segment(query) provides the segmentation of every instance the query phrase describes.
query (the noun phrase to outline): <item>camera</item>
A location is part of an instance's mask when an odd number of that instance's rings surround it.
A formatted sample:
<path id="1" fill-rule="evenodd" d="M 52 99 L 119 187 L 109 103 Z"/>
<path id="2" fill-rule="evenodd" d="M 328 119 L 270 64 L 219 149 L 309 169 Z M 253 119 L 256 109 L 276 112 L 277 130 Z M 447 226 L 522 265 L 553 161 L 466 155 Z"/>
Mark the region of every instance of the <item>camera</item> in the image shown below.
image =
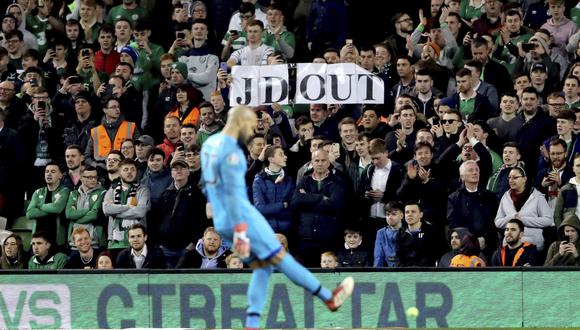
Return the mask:
<path id="1" fill-rule="evenodd" d="M 90 55 L 90 51 L 87 49 L 82 49 L 81 53 L 82 57 L 89 57 Z"/>
<path id="2" fill-rule="evenodd" d="M 185 33 L 183 32 L 177 32 L 176 37 L 177 35 L 177 39 L 185 39 Z"/>
<path id="3" fill-rule="evenodd" d="M 46 105 L 47 105 L 45 101 L 38 101 L 37 104 L 37 110 L 46 110 Z"/>
<path id="4" fill-rule="evenodd" d="M 115 86 L 111 84 L 107 84 L 106 87 L 105 92 L 105 96 L 112 96 L 113 94 L 113 90 Z"/>
<path id="5" fill-rule="evenodd" d="M 37 87 L 38 85 L 38 80 L 36 78 L 32 78 L 29 80 L 30 86 L 34 87 Z"/>
<path id="6" fill-rule="evenodd" d="M 238 31 L 236 30 L 231 30 L 229 31 L 230 35 L 238 35 Z"/>

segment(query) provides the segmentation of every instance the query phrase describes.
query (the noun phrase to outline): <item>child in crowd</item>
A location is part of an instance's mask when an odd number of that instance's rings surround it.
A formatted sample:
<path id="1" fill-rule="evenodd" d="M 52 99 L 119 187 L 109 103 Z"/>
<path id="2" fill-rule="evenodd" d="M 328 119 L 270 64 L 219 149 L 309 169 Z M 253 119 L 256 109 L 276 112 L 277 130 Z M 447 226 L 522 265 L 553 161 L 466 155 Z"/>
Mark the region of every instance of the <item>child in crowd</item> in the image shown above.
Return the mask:
<path id="1" fill-rule="evenodd" d="M 330 251 L 328 251 L 321 254 L 321 263 L 320 261 L 321 268 L 331 269 L 335 269 L 338 265 L 338 259 L 335 253 Z"/>
<path id="2" fill-rule="evenodd" d="M 343 248 L 339 249 L 338 254 L 338 258 L 340 267 L 362 267 L 369 266 L 369 253 L 366 249 L 362 244 L 362 234 L 360 229 L 356 228 L 347 228 L 344 232 L 344 244 Z"/>

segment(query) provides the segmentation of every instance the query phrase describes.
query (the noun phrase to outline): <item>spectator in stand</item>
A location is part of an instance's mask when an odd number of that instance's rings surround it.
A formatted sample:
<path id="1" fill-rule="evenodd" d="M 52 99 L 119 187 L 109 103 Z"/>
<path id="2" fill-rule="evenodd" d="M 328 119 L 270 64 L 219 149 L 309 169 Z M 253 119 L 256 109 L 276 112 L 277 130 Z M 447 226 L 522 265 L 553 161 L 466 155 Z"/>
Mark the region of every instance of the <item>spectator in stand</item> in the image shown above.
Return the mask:
<path id="1" fill-rule="evenodd" d="M 419 112 L 427 119 L 433 117 L 435 114 L 434 103 L 435 97 L 436 99 L 435 93 L 441 93 L 433 89 L 433 79 L 431 73 L 427 69 L 423 69 L 416 72 L 415 75 L 415 79 L 416 83 L 415 88 L 415 96 L 414 100 L 420 108 Z"/>
<path id="2" fill-rule="evenodd" d="M 573 166 L 572 168 L 575 176 L 568 181 L 559 191 L 555 206 L 554 215 L 554 221 L 557 227 L 561 226 L 563 219 L 575 213 L 578 208 L 578 201 L 579 203 L 577 188 L 580 184 L 580 155 L 576 154 L 574 157 Z"/>
<path id="3" fill-rule="evenodd" d="M 185 160 L 189 166 L 190 172 L 190 177 L 191 183 L 198 186 L 201 178 L 201 164 L 200 153 L 201 149 L 199 145 L 193 144 L 185 148 L 184 156 Z"/>
<path id="4" fill-rule="evenodd" d="M 111 8 L 106 16 L 105 23 L 109 25 L 112 25 L 122 19 L 131 20 L 130 23 L 135 24 L 139 20 L 147 18 L 148 14 L 147 10 L 143 7 L 139 7 L 138 1 L 134 0 L 124 0 L 122 4 Z"/>
<path id="5" fill-rule="evenodd" d="M 119 174 L 120 163 L 124 158 L 123 154 L 118 150 L 112 150 L 107 156 L 105 164 L 106 175 L 99 174 L 99 181 L 103 187 L 103 188 L 108 190 L 111 186 L 117 184 L 120 180 L 120 172 Z"/>
<path id="6" fill-rule="evenodd" d="M 6 17 L 12 17 L 15 21 L 13 29 L 12 26 L 8 31 L 3 31 L 6 42 L 8 41 L 7 34 L 17 30 L 23 32 L 23 37 L 24 45 L 26 49 L 38 49 L 38 41 L 36 37 L 31 32 L 26 29 L 26 17 L 27 13 L 25 9 L 18 3 L 12 3 L 7 7 L 6 12 Z"/>
<path id="7" fill-rule="evenodd" d="M 120 252 L 117 258 L 116 267 L 123 269 L 129 269 L 133 268 L 138 269 L 166 269 L 166 262 L 163 252 L 159 247 L 147 245 L 147 231 L 145 225 L 141 223 L 133 223 L 128 230 L 128 238 L 130 246 Z"/>
<path id="8" fill-rule="evenodd" d="M 84 157 L 82 151 L 80 147 L 75 145 L 69 145 L 66 149 L 64 154 L 67 170 L 63 175 L 62 182 L 65 186 L 71 190 L 78 188 L 81 184 L 81 173 L 84 167 Z"/>
<path id="9" fill-rule="evenodd" d="M 475 120 L 487 120 L 496 116 L 496 111 L 494 110 L 486 96 L 481 94 L 476 90 L 474 85 L 471 71 L 462 67 L 456 73 L 457 91 L 458 92 L 449 97 L 450 106 L 458 109 L 467 122 L 471 122 Z"/>
<path id="10" fill-rule="evenodd" d="M 115 41 L 115 31 L 110 25 L 104 25 L 99 28 L 98 34 L 98 41 L 100 48 L 95 54 L 95 58 L 94 59 L 97 72 L 103 72 L 107 74 L 107 75 L 111 75 L 115 70 L 120 61 L 120 56 L 118 52 L 114 49 Z"/>
<path id="11" fill-rule="evenodd" d="M 28 263 L 27 256 L 23 245 L 22 238 L 16 234 L 11 234 L 4 239 L 1 252 L 0 261 L 0 269 L 4 270 L 23 269 L 27 268 Z"/>
<path id="12" fill-rule="evenodd" d="M 384 140 L 380 139 L 372 139 L 369 144 L 369 153 L 372 159 L 372 164 L 368 166 L 361 176 L 358 192 L 359 192 L 362 235 L 368 239 L 369 247 L 374 247 L 377 231 L 385 226 L 385 204 L 396 200 L 396 195 L 402 181 L 402 173 L 401 166 L 397 163 L 389 159 L 388 154 Z"/>
<path id="13" fill-rule="evenodd" d="M 409 105 L 404 105 L 392 115 L 393 119 L 400 123 L 400 128 L 393 131 L 388 132 L 385 138 L 386 148 L 399 164 L 403 164 L 412 158 L 413 150 L 415 144 L 417 132 L 415 128 L 415 124 L 417 121 L 417 114 L 415 108 Z M 387 125 L 388 128 L 391 125 Z"/>
<path id="14" fill-rule="evenodd" d="M 23 42 L 23 36 L 22 32 L 18 30 L 13 30 L 15 31 L 9 32 L 4 34 L 6 50 L 7 50 L 10 58 L 9 63 L 17 70 L 23 70 L 22 61 L 22 57 L 25 50 Z"/>
<path id="15" fill-rule="evenodd" d="M 406 49 L 407 43 L 407 39 L 411 34 L 414 30 L 413 25 L 413 20 L 409 14 L 403 12 L 399 12 L 391 18 L 391 23 L 395 29 L 395 33 L 387 37 L 386 41 L 391 44 L 394 49 L 393 57 L 397 57 L 401 55 L 406 55 L 408 50 Z"/>
<path id="16" fill-rule="evenodd" d="M 199 131 L 195 140 L 198 145 L 200 146 L 211 136 L 221 131 L 224 125 L 223 122 L 216 118 L 216 114 L 213 105 L 209 102 L 204 102 L 200 104 L 200 126 Z"/>
<path id="17" fill-rule="evenodd" d="M 499 201 L 506 191 L 510 190 L 509 184 L 508 175 L 513 167 L 524 167 L 524 163 L 520 161 L 521 157 L 520 150 L 516 142 L 508 142 L 503 145 L 502 160 L 503 162 L 499 169 L 491 176 L 487 184 L 487 189 L 496 195 L 496 199 Z"/>
<path id="18" fill-rule="evenodd" d="M 64 254 L 56 251 L 56 250 L 52 245 L 50 239 L 50 235 L 42 231 L 37 231 L 32 236 L 31 247 L 32 245 L 32 256 L 28 263 L 28 269 L 32 270 L 63 269 L 68 261 L 68 257 Z"/>
<path id="19" fill-rule="evenodd" d="M 397 98 L 401 95 L 406 94 L 411 94 L 415 88 L 415 83 L 414 68 L 412 60 L 408 55 L 404 54 L 399 56 L 396 61 L 396 68 L 397 74 L 400 79 L 398 83 L 394 85 L 392 89 L 393 93 L 393 97 Z"/>
<path id="20" fill-rule="evenodd" d="M 129 139 L 124 140 L 122 144 L 121 145 L 121 151 L 125 158 L 135 159 L 135 146 L 132 139 L 128 138 Z"/>
<path id="21" fill-rule="evenodd" d="M 200 114 L 199 105 L 203 100 L 203 97 L 200 92 L 189 84 L 183 83 L 177 86 L 175 95 L 177 103 L 168 114 L 166 117 L 173 116 L 178 118 L 182 125 L 185 124 L 192 124 L 197 127 L 199 124 L 199 118 Z M 183 75 L 187 69 L 183 63 L 177 62 L 172 70 L 172 77 L 175 70 L 178 70 Z"/>
<path id="22" fill-rule="evenodd" d="M 69 51 L 68 47 L 68 43 L 65 39 L 61 38 L 56 38 L 52 44 L 51 48 L 48 49 L 44 56 L 43 61 L 43 66 L 47 72 L 53 72 L 59 77 L 63 77 L 70 74 L 75 69 L 75 63 L 70 61 L 70 57 L 66 55 L 68 55 Z"/>
<path id="23" fill-rule="evenodd" d="M 228 269 L 243 269 L 244 267 L 242 259 L 238 256 L 233 254 L 231 254 L 226 257 L 225 262 Z"/>
<path id="24" fill-rule="evenodd" d="M 316 0 L 311 3 L 307 22 L 306 33 L 306 39 L 308 43 L 308 47 L 314 55 L 322 50 L 329 47 L 333 47 L 337 48 L 344 43 L 347 30 L 347 13 L 346 6 L 343 1 L 335 0 L 326 1 Z M 336 22 L 343 22 L 337 25 Z"/>
<path id="25" fill-rule="evenodd" d="M 556 123 L 555 119 L 546 114 L 539 106 L 539 94 L 532 86 L 523 91 L 521 100 L 522 110 L 519 116 L 523 118 L 525 122 L 518 132 L 515 140 L 518 144 L 520 148 L 522 159 L 526 166 L 526 170 L 531 173 L 536 173 L 540 147 L 545 140 L 556 134 Z"/>
<path id="26" fill-rule="evenodd" d="M 496 113 L 499 105 L 499 100 L 497 90 L 494 86 L 486 82 L 481 79 L 482 74 L 481 73 L 483 67 L 481 62 L 475 60 L 471 60 L 464 63 L 464 68 L 468 69 L 471 73 L 471 79 L 472 77 L 471 85 L 476 93 L 483 95 L 488 101 L 491 107 L 493 112 Z"/>
<path id="27" fill-rule="evenodd" d="M 71 234 L 71 240 L 74 244 L 76 251 L 72 252 L 65 268 L 70 269 L 92 269 L 96 268 L 97 259 L 96 257 L 100 252 L 92 248 L 90 234 L 86 227 L 80 226 L 75 228 Z"/>
<path id="28" fill-rule="evenodd" d="M 225 260 L 232 252 L 222 242 L 221 236 L 215 231 L 214 227 L 207 227 L 203 233 L 203 237 L 198 240 L 195 249 L 189 250 L 182 256 L 177 265 L 177 268 L 189 268 L 212 269 L 223 269 L 227 268 Z"/>
<path id="29" fill-rule="evenodd" d="M 377 231 L 374 249 L 374 258 L 373 267 L 396 267 L 398 263 L 397 254 L 399 233 L 403 226 L 402 220 L 404 219 L 404 205 L 396 201 L 385 204 L 386 223 L 387 225 Z"/>
<path id="30" fill-rule="evenodd" d="M 543 228 L 554 226 L 553 213 L 542 193 L 534 188 L 528 180 L 524 169 L 517 167 L 513 167 L 509 174 L 509 179 L 510 189 L 502 197 L 495 220 L 495 224 L 497 228 L 503 230 L 511 219 L 518 219 L 526 227 L 526 231 L 523 235 L 523 241 L 533 244 L 539 251 L 543 250 L 544 246 Z"/>
<path id="31" fill-rule="evenodd" d="M 156 210 L 161 197 L 166 188 L 170 185 L 172 180 L 169 168 L 164 165 L 165 154 L 164 151 L 158 148 L 152 148 L 149 154 L 148 159 L 147 168 L 140 183 L 148 188 L 150 192 L 150 199 L 153 207 L 152 208 L 154 212 Z M 150 238 L 155 242 L 157 232 L 153 230 L 150 234 Z"/>
<path id="32" fill-rule="evenodd" d="M 109 188 L 104 198 L 103 205 L 103 209 L 104 215 L 108 217 L 108 250 L 116 249 L 117 251 L 129 247 L 128 231 L 131 226 L 138 223 L 142 224 L 146 224 L 146 214 L 150 207 L 150 192 L 148 188 L 136 181 L 137 173 L 137 169 L 134 161 L 130 159 L 124 159 L 120 164 L 120 169 L 119 169 L 121 180 L 117 183 Z M 145 231 L 142 235 L 146 235 Z"/>
<path id="33" fill-rule="evenodd" d="M 24 197 L 23 192 L 23 188 L 19 187 L 20 171 L 24 164 L 24 157 L 22 143 L 17 131 L 5 125 L 6 114 L 4 110 L 0 110 L 0 216 L 6 217 L 10 222 L 20 216 L 23 208 L 23 203 Z M 0 90 L 2 90 L 1 85 L 8 82 L 2 82 L 0 85 Z M 0 91 L 0 99 L 2 93 Z"/>
<path id="34" fill-rule="evenodd" d="M 262 43 L 262 33 L 264 29 L 264 25 L 261 21 L 255 20 L 247 22 L 247 37 L 248 45 L 240 49 L 233 52 L 227 61 L 228 68 L 231 68 L 236 65 L 266 65 L 268 56 L 274 52 L 273 48 Z"/>
<path id="35" fill-rule="evenodd" d="M 544 266 L 575 266 L 580 265 L 579 250 L 580 246 L 579 245 L 580 220 L 577 215 L 573 214 L 566 217 L 562 223 L 558 228 L 558 232 L 560 240 L 553 242 L 548 249 L 547 255 Z"/>
<path id="36" fill-rule="evenodd" d="M 45 167 L 45 175 L 44 173 L 45 186 L 36 190 L 32 196 L 31 201 L 27 208 L 26 217 L 32 220 L 36 220 L 35 232 L 43 232 L 46 238 L 55 244 L 55 248 L 63 249 L 66 243 L 66 225 L 64 213 L 70 190 L 61 184 L 62 174 L 60 166 L 54 162 L 49 162 Z"/>
<path id="37" fill-rule="evenodd" d="M 451 250 L 442 255 L 437 264 L 437 267 L 442 268 L 447 268 L 451 266 L 451 261 L 455 256 L 459 254 L 459 250 L 461 247 L 462 239 L 468 234 L 470 234 L 468 229 L 463 227 L 457 227 L 449 231 L 448 243 L 451 248 Z"/>
<path id="38" fill-rule="evenodd" d="M 103 167 L 105 158 L 113 150 L 120 151 L 122 142 L 129 138 L 133 139 L 137 139 L 140 135 L 135 123 L 125 120 L 121 113 L 121 109 L 119 100 L 112 98 L 108 98 L 104 105 L 104 115 L 100 125 L 91 129 L 90 134 L 91 138 L 88 143 L 85 153 L 86 163 L 97 167 Z"/>
<path id="39" fill-rule="evenodd" d="M 383 122 L 380 121 L 380 111 L 376 106 L 372 105 L 365 105 L 362 111 L 361 118 L 361 126 L 359 126 L 360 131 L 363 131 L 368 134 L 374 139 L 375 138 L 385 139 L 391 128 Z"/>
<path id="40" fill-rule="evenodd" d="M 339 265 L 338 258 L 335 253 L 331 251 L 326 251 L 328 252 L 323 252 L 320 257 L 320 268 L 327 269 L 334 269 L 338 267 Z"/>
<path id="41" fill-rule="evenodd" d="M 179 118 L 175 116 L 169 115 L 164 119 L 163 125 L 165 137 L 162 143 L 156 146 L 158 148 L 164 151 L 165 155 L 164 159 L 164 163 L 167 167 L 174 152 L 176 152 L 177 145 L 180 141 L 180 137 L 181 125 Z"/>
<path id="42" fill-rule="evenodd" d="M 134 141 L 135 153 L 135 160 L 138 168 L 139 174 L 139 180 L 141 180 L 147 169 L 147 164 L 149 155 L 151 151 L 154 146 L 154 141 L 152 137 L 148 135 L 143 135 Z"/>
<path id="43" fill-rule="evenodd" d="M 535 187 L 544 194 L 548 204 L 554 209 L 559 190 L 575 175 L 571 167 L 567 165 L 566 158 L 566 153 L 567 143 L 559 138 L 555 137 L 550 139 L 547 152 L 548 154 L 548 162 L 545 162 L 539 166 L 535 181 Z"/>
<path id="44" fill-rule="evenodd" d="M 507 221 L 504 232 L 505 240 L 504 238 L 505 243 L 500 244 L 499 248 L 495 252 L 491 261 L 492 266 L 514 267 L 519 266 L 533 266 L 538 264 L 538 252 L 535 245 L 531 243 L 525 242 L 523 238 L 525 234 L 525 227 L 522 221 L 516 218 Z"/>
<path id="45" fill-rule="evenodd" d="M 279 4 L 272 4 L 267 10 L 267 21 L 268 23 L 263 35 L 265 44 L 272 47 L 276 51 L 280 51 L 286 60 L 290 59 L 294 57 L 294 52 L 296 45 L 295 36 L 293 32 L 287 30 L 286 26 L 284 25 L 285 21 L 284 10 Z"/>
<path id="46" fill-rule="evenodd" d="M 54 15 L 53 8 L 54 3 L 53 0 L 45 0 L 42 6 L 36 6 L 37 11 L 32 11 L 27 14 L 26 20 L 26 29 L 36 36 L 37 45 L 40 53 L 44 54 L 48 46 L 48 41 L 52 38 L 54 34 L 65 32 L 65 28 L 61 19 Z"/>
<path id="47" fill-rule="evenodd" d="M 66 124 L 67 122 L 75 117 L 75 103 L 77 96 L 87 101 L 92 108 L 93 101 L 89 93 L 85 91 L 84 83 L 82 78 L 77 76 L 72 75 L 67 77 L 61 87 L 51 99 L 51 103 L 54 107 L 59 117 L 59 122 Z"/>
<path id="48" fill-rule="evenodd" d="M 365 243 L 363 246 L 363 235 L 360 229 L 354 227 L 352 228 L 348 228 L 344 230 L 344 245 L 338 249 L 337 254 L 339 267 L 366 267 L 370 266 L 370 261 L 371 257 L 368 250 L 370 246 Z"/>
<path id="49" fill-rule="evenodd" d="M 447 207 L 447 218 L 450 229 L 461 227 L 467 228 L 479 241 L 479 245 L 482 251 L 485 251 L 486 257 L 491 257 L 497 245 L 497 236 L 494 221 L 498 206 L 498 202 L 493 194 L 480 185 L 480 170 L 477 162 L 473 160 L 468 160 L 463 162 L 459 168 L 460 177 L 463 184 L 458 190 L 449 195 Z"/>
<path id="50" fill-rule="evenodd" d="M 461 242 L 461 246 L 459 250 L 457 255 L 452 258 L 450 265 L 450 267 L 486 267 L 485 258 L 480 257 L 480 244 L 477 237 L 468 234 L 463 237 Z"/>
<path id="51" fill-rule="evenodd" d="M 550 15 L 552 16 L 540 27 L 549 31 L 550 35 L 553 40 L 554 46 L 551 45 L 552 51 L 560 53 L 561 56 L 567 57 L 566 45 L 568 44 L 570 37 L 576 33 L 578 29 L 576 23 L 567 18 L 564 13 L 566 8 L 564 0 L 548 0 Z"/>
<path id="52" fill-rule="evenodd" d="M 98 255 L 96 269 L 102 270 L 105 269 L 113 269 L 115 265 L 112 257 L 109 251 L 103 251 Z"/>
<path id="53" fill-rule="evenodd" d="M 301 179 L 298 184 L 291 203 L 292 207 L 300 214 L 300 222 L 298 232 L 298 251 L 302 261 L 306 267 L 315 267 L 318 263 L 318 255 L 324 251 L 333 250 L 336 246 L 342 230 L 342 206 L 345 200 L 346 192 L 346 187 L 342 179 L 329 170 L 330 163 L 328 151 L 319 148 L 312 154 L 313 173 Z"/>
<path id="54" fill-rule="evenodd" d="M 405 221 L 407 226 L 400 231 L 398 238 L 398 247 L 397 254 L 398 262 L 397 267 L 430 267 L 435 266 L 437 247 L 437 241 L 435 229 L 431 224 L 423 219 L 423 214 L 421 206 L 416 202 L 410 201 L 405 204 Z"/>
<path id="55" fill-rule="evenodd" d="M 90 244 L 95 248 L 101 247 L 106 245 L 106 236 L 103 229 L 102 222 L 103 218 L 101 213 L 103 200 L 106 191 L 99 183 L 96 168 L 89 166 L 82 169 L 80 179 L 81 183 L 80 187 L 70 192 L 66 206 L 65 213 L 66 217 L 70 222 L 67 233 L 70 238 L 69 244 L 72 248 L 75 244 L 72 232 L 77 228 L 82 227 L 90 234 Z"/>
<path id="56" fill-rule="evenodd" d="M 546 105 L 547 103 L 548 108 L 548 112 L 551 117 L 556 118 L 557 118 L 560 113 L 566 109 L 566 100 L 564 96 L 559 92 L 554 92 L 549 95 L 548 94 Z"/>
<path id="57" fill-rule="evenodd" d="M 99 86 L 106 87 L 102 83 L 106 81 L 107 77 L 106 73 L 97 71 L 95 61 L 95 57 L 93 49 L 87 46 L 82 46 L 78 54 L 77 59 L 78 63 L 75 70 L 76 75 L 80 76 L 82 78 L 85 85 L 88 86 L 88 90 L 91 94 L 98 90 Z M 96 94 L 99 96 L 99 93 Z"/>
<path id="58" fill-rule="evenodd" d="M 208 26 L 206 20 L 195 20 L 192 25 L 193 46 L 179 58 L 179 62 L 184 62 L 187 66 L 187 74 L 185 78 L 192 82 L 194 87 L 201 91 L 205 100 L 209 100 L 212 92 L 216 90 L 217 71 L 219 59 L 212 51 L 207 43 L 208 33 Z"/>
<path id="59" fill-rule="evenodd" d="M 6 80 L 1 82 L 0 83 L 0 108 L 4 113 L 4 121 L 5 126 L 11 128 L 15 130 L 19 130 L 20 126 L 20 121 L 28 112 L 25 104 L 20 98 L 16 96 L 16 87 L 14 82 Z"/>
<path id="60" fill-rule="evenodd" d="M 247 31 L 248 23 L 256 19 L 256 13 L 258 12 L 253 4 L 249 2 L 241 2 L 238 13 L 233 15 L 232 19 L 237 16 L 240 20 L 240 24 L 236 24 L 228 29 L 221 43 L 223 47 L 221 58 L 224 61 L 228 59 L 232 51 L 236 51 L 242 48 L 248 44 L 247 37 Z M 263 21 L 263 24 L 267 23 L 265 16 Z"/>
<path id="61" fill-rule="evenodd" d="M 294 229 L 293 216 L 290 209 L 290 205 L 295 188 L 294 179 L 289 176 L 284 170 L 287 159 L 282 148 L 274 146 L 267 146 L 264 152 L 265 165 L 264 170 L 257 174 L 254 179 L 252 188 L 254 205 L 264 216 L 274 231 L 293 238 L 292 231 Z"/>
<path id="62" fill-rule="evenodd" d="M 523 125 L 525 121 L 522 117 L 517 115 L 517 113 L 519 106 L 519 97 L 514 93 L 508 93 L 501 96 L 500 109 L 501 111 L 499 116 L 488 119 L 487 122 L 490 126 L 497 134 L 500 139 L 504 142 L 515 141 L 517 136 L 517 133 Z"/>
<path id="63" fill-rule="evenodd" d="M 194 249 L 197 238 L 202 236 L 205 228 L 210 224 L 205 213 L 205 198 L 197 185 L 197 183 L 190 179 L 190 173 L 188 164 L 182 158 L 175 158 L 171 163 L 171 175 L 173 182 L 165 190 L 162 194 L 159 201 L 160 225 L 156 228 L 159 244 L 164 253 L 168 268 L 175 268 L 178 262 L 185 252 Z"/>
<path id="64" fill-rule="evenodd" d="M 171 73 L 172 67 L 175 62 L 173 55 L 169 54 L 163 54 L 160 58 L 160 82 L 150 89 L 148 115 L 146 124 L 144 130 L 157 141 L 162 140 L 162 125 L 159 124 L 171 110 L 176 101 L 175 96 L 176 89 L 172 84 Z M 179 79 L 182 79 L 181 73 L 179 73 Z"/>
<path id="65" fill-rule="evenodd" d="M 553 118 L 556 118 L 556 127 L 557 135 L 550 138 L 544 141 L 541 155 L 539 161 L 539 167 L 545 166 L 545 163 L 549 162 L 546 156 L 550 141 L 555 138 L 562 139 L 566 144 L 565 162 L 571 167 L 575 155 L 580 152 L 580 141 L 578 141 L 578 136 L 574 131 L 574 127 L 576 120 L 576 115 L 573 110 L 562 110 Z"/>
<path id="66" fill-rule="evenodd" d="M 488 44 L 487 40 L 482 37 L 478 36 L 471 41 L 471 52 L 473 59 L 482 63 L 483 80 L 496 88 L 499 95 L 503 95 L 513 89 L 511 78 L 506 67 L 499 63 L 491 59 L 492 50 Z M 494 6 L 500 8 L 499 0 L 489 0 L 490 3 L 496 2 Z M 501 23 L 498 17 L 497 24 Z M 486 7 L 488 6 L 486 2 Z"/>
<path id="67" fill-rule="evenodd" d="M 227 120 L 227 113 L 229 109 L 229 106 L 227 106 L 223 95 L 219 92 L 221 91 L 216 91 L 212 92 L 210 101 L 212 104 L 216 113 L 217 119 L 221 120 L 224 124 Z"/>
<path id="68" fill-rule="evenodd" d="M 101 27 L 102 23 L 99 19 L 97 9 L 97 4 L 95 0 L 79 0 L 79 22 L 81 27 L 83 31 L 85 41 L 89 44 L 93 44 L 97 41 L 98 37 L 98 33 Z"/>

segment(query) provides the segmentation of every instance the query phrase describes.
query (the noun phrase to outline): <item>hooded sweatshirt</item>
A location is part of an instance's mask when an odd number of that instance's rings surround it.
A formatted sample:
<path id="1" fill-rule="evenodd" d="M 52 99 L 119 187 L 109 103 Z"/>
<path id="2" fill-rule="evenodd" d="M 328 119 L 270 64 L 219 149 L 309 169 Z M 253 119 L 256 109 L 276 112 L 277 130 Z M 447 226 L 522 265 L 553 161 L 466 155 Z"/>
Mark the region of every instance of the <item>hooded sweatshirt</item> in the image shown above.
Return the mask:
<path id="1" fill-rule="evenodd" d="M 580 234 L 580 219 L 574 214 L 573 214 L 566 217 L 558 228 L 558 232 L 560 240 L 552 243 L 548 250 L 546 260 L 544 266 L 576 266 L 580 265 L 580 256 L 575 258 L 571 253 L 567 253 L 562 256 L 559 252 L 559 248 L 563 241 L 567 240 L 565 233 L 564 235 L 565 226 L 570 226 L 575 228 L 577 233 L 577 237 Z M 580 251 L 580 240 L 577 238 L 576 241 L 574 244 L 577 251 Z"/>
<path id="2" fill-rule="evenodd" d="M 438 263 L 437 267 L 441 268 L 445 268 L 450 267 L 451 260 L 458 254 L 459 250 L 460 249 L 454 250 L 452 248 L 452 250 L 444 254 L 440 259 Z M 451 246 L 450 241 L 451 243 L 451 236 L 453 232 L 457 232 L 459 236 L 459 240 L 462 241 L 464 237 L 468 234 L 471 234 L 469 230 L 467 228 L 463 227 L 457 227 L 449 231 L 449 234 L 447 242 L 448 242 L 449 246 Z"/>
<path id="3" fill-rule="evenodd" d="M 5 14 L 9 14 L 10 8 L 15 6 L 20 8 L 21 12 L 22 12 L 22 16 L 21 20 L 16 28 L 23 33 L 23 50 L 25 51 L 29 49 L 33 49 L 38 50 L 38 42 L 36 37 L 31 32 L 26 29 L 26 14 L 24 10 L 21 5 L 15 3 L 8 6 Z"/>

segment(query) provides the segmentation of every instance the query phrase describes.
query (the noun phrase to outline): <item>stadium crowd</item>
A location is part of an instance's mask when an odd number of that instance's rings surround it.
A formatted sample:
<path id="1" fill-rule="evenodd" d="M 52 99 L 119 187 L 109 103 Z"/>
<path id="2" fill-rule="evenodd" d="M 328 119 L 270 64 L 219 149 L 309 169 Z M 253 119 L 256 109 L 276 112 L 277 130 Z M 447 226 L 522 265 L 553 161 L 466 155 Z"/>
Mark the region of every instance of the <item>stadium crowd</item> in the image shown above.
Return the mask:
<path id="1" fill-rule="evenodd" d="M 385 82 L 385 104 L 274 104 L 255 107 L 259 125 L 247 145 L 247 193 L 289 251 L 308 267 L 397 267 L 568 266 L 580 264 L 579 250 L 580 124 L 580 2 L 559 0 L 425 0 L 393 5 L 398 11 L 369 30 L 348 23 L 362 14 L 355 1 L 331 0 L 294 1 L 88 0 L 16 0 L 0 4 L 3 15 L 0 36 L 0 213 L 7 221 L 0 265 L 2 269 L 211 268 L 241 268 L 245 266 L 212 227 L 211 210 L 204 197 L 200 158 L 201 145 L 227 122 L 232 66 L 307 62 L 320 63 L 356 63 Z"/>

